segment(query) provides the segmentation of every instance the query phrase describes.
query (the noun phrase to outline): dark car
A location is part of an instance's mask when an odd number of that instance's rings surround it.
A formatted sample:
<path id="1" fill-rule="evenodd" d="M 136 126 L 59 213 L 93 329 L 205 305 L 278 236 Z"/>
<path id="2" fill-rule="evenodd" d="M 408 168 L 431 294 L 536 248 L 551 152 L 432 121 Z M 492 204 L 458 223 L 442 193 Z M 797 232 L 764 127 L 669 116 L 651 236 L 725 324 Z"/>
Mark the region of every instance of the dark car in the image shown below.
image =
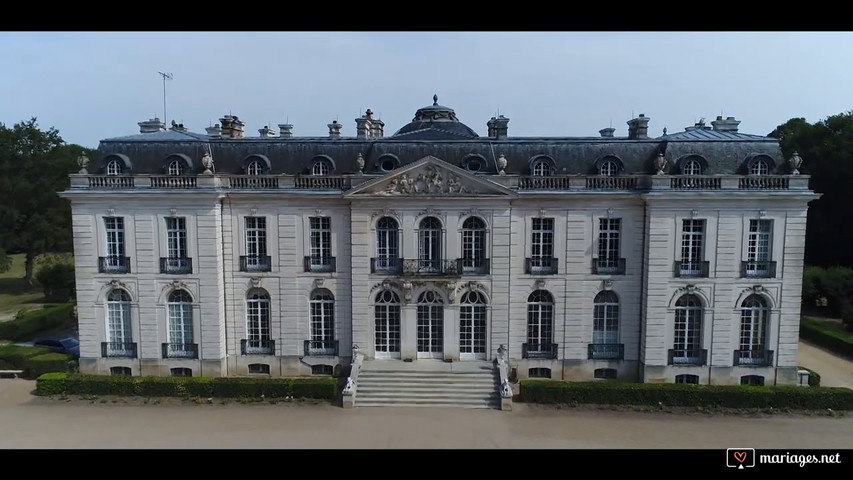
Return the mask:
<path id="1" fill-rule="evenodd" d="M 74 359 L 79 359 L 79 341 L 71 337 L 59 339 L 60 340 L 52 339 L 43 339 L 33 342 L 33 346 L 47 349 L 53 352 L 72 355 Z"/>

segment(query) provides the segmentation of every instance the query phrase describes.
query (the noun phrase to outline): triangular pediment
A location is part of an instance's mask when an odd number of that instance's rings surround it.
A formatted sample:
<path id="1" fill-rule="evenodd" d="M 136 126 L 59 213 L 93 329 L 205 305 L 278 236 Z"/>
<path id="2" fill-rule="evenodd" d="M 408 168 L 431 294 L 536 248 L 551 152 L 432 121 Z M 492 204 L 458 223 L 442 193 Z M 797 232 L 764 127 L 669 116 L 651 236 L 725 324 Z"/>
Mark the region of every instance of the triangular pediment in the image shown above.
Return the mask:
<path id="1" fill-rule="evenodd" d="M 516 196 L 515 192 L 484 177 L 478 176 L 459 168 L 433 156 L 427 156 L 415 162 L 357 186 L 345 193 L 345 196 L 386 196 L 390 197 L 423 196 Z"/>

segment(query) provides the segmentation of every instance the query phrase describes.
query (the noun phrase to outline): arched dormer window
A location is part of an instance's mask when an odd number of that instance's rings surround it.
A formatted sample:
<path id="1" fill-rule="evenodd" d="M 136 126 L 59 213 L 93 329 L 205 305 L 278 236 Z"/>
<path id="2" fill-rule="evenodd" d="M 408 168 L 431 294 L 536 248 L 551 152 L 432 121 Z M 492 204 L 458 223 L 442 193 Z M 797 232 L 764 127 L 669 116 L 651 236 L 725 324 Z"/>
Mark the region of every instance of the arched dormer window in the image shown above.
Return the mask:
<path id="1" fill-rule="evenodd" d="M 262 175 L 264 171 L 260 161 L 254 160 L 247 165 L 246 170 L 247 175 L 255 176 Z"/>
<path id="2" fill-rule="evenodd" d="M 556 165 L 553 159 L 546 155 L 537 155 L 530 159 L 528 166 L 531 175 L 536 176 L 549 176 L 556 173 Z"/>
<path id="3" fill-rule="evenodd" d="M 312 167 L 312 175 L 317 176 L 322 176 L 330 174 L 330 169 L 328 163 L 322 160 L 319 161 L 315 161 Z"/>
<path id="4" fill-rule="evenodd" d="M 751 154 L 746 159 L 743 165 L 741 172 L 751 175 L 767 175 L 772 173 L 776 167 L 775 163 L 769 155 L 763 154 Z"/>
<path id="5" fill-rule="evenodd" d="M 247 175 L 253 176 L 266 175 L 270 174 L 271 170 L 271 165 L 269 160 L 265 155 L 255 154 L 247 157 L 243 162 L 243 172 Z"/>
<path id="6" fill-rule="evenodd" d="M 767 175 L 769 172 L 769 167 L 766 161 L 762 160 L 763 159 L 758 159 L 751 165 L 750 170 L 750 175 Z"/>
<path id="7" fill-rule="evenodd" d="M 113 176 L 122 175 L 126 175 L 131 173 L 131 165 L 130 160 L 126 155 L 115 153 L 108 155 L 102 159 L 100 172 L 104 174 Z"/>
<path id="8" fill-rule="evenodd" d="M 693 154 L 682 157 L 677 163 L 679 172 L 683 175 L 703 175 L 708 166 L 707 161 L 702 156 Z"/>
<path id="9" fill-rule="evenodd" d="M 311 160 L 310 165 L 310 169 L 306 170 L 309 173 L 314 176 L 321 176 L 334 174 L 336 170 L 336 166 L 334 160 L 327 155 L 321 155 L 315 155 Z"/>
<path id="10" fill-rule="evenodd" d="M 594 165 L 596 174 L 603 176 L 616 176 L 622 173 L 624 169 L 622 160 L 617 156 L 610 154 L 599 158 L 596 160 Z"/>
<path id="11" fill-rule="evenodd" d="M 540 160 L 535 162 L 533 166 L 532 173 L 535 176 L 551 176 L 551 171 L 550 166 L 544 161 Z"/>
<path id="12" fill-rule="evenodd" d="M 401 161 L 395 155 L 389 154 L 384 154 L 377 159 L 376 166 L 377 170 L 384 172 L 389 172 L 399 167 Z"/>
<path id="13" fill-rule="evenodd" d="M 108 162 L 106 167 L 106 171 L 107 175 L 120 175 L 123 169 L 121 164 L 118 160 L 114 159 Z"/>
<path id="14" fill-rule="evenodd" d="M 167 174 L 173 176 L 179 176 L 184 174 L 184 168 L 182 164 L 179 160 L 172 160 L 167 167 Z"/>
<path id="15" fill-rule="evenodd" d="M 487 170 L 487 162 L 483 156 L 476 154 L 470 154 L 463 159 L 461 163 L 461 167 L 466 170 L 472 172 L 479 172 Z"/>

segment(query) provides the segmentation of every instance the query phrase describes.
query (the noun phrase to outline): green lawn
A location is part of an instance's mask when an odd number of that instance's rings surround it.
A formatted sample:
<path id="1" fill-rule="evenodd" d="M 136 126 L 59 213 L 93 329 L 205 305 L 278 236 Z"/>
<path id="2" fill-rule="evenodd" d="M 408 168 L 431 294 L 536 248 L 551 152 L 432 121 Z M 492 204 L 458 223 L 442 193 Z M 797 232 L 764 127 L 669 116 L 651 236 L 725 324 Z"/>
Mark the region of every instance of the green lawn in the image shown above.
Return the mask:
<path id="1" fill-rule="evenodd" d="M 816 329 L 838 338 L 844 339 L 850 342 L 853 342 L 853 331 L 846 330 L 840 320 L 821 317 L 809 316 L 802 316 L 802 324 L 811 326 Z"/>
<path id="2" fill-rule="evenodd" d="M 39 308 L 44 305 L 44 294 L 41 286 L 35 279 L 33 288 L 28 288 L 24 280 L 25 268 L 25 254 L 9 255 L 12 261 L 11 269 L 0 274 L 0 322 L 13 318 L 18 311 Z M 38 259 L 37 258 L 36 271 L 38 267 Z"/>

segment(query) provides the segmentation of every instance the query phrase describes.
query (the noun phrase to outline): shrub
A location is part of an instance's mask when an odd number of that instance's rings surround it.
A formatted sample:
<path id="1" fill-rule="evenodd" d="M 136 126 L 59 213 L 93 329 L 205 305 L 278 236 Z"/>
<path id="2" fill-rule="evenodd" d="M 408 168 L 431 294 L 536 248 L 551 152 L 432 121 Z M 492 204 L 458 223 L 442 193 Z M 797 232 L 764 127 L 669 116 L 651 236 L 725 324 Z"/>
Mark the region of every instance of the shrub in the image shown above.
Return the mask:
<path id="1" fill-rule="evenodd" d="M 739 386 L 672 384 L 651 384 L 611 382 L 565 382 L 545 380 L 522 380 L 521 385 L 521 399 L 526 402 L 537 403 L 570 404 L 651 405 L 660 405 L 686 407 L 762 408 L 822 409 L 853 410 L 853 389 L 826 387 L 807 388 L 796 386 Z"/>
<path id="2" fill-rule="evenodd" d="M 43 374 L 53 372 L 67 372 L 68 364 L 72 357 L 70 355 L 57 353 L 45 353 L 47 354 L 37 355 L 26 359 L 23 370 L 25 378 L 37 378 Z"/>
<path id="3" fill-rule="evenodd" d="M 135 394 L 135 377 L 125 376 L 85 375 L 68 375 L 66 382 L 67 394 L 84 395 L 109 395 L 132 396 Z"/>
<path id="4" fill-rule="evenodd" d="M 799 366 L 798 369 L 805 370 L 809 372 L 809 376 L 808 385 L 811 387 L 819 387 L 821 382 L 821 376 L 815 371 L 803 366 Z"/>
<path id="5" fill-rule="evenodd" d="M 4 361 L 13 368 L 24 370 L 26 363 L 29 358 L 50 353 L 52 353 L 47 349 L 23 346 L 13 345 L 9 344 L 0 346 L 0 360 Z"/>
<path id="6" fill-rule="evenodd" d="M 51 373 L 45 373 L 38 377 L 36 381 L 36 395 L 44 396 L 53 395 L 65 394 L 67 389 L 66 381 L 68 376 L 66 373 L 56 372 Z"/>
<path id="7" fill-rule="evenodd" d="M 31 340 L 41 332 L 72 327 L 77 323 L 73 315 L 74 305 L 69 303 L 27 311 L 17 316 L 16 319 L 0 323 L 0 338 L 14 341 Z"/>
<path id="8" fill-rule="evenodd" d="M 75 271 L 73 263 L 68 264 L 67 260 L 55 260 L 44 264 L 38 268 L 35 276 L 38 281 L 43 287 L 46 302 L 51 303 L 61 303 L 66 302 L 75 297 Z"/>

